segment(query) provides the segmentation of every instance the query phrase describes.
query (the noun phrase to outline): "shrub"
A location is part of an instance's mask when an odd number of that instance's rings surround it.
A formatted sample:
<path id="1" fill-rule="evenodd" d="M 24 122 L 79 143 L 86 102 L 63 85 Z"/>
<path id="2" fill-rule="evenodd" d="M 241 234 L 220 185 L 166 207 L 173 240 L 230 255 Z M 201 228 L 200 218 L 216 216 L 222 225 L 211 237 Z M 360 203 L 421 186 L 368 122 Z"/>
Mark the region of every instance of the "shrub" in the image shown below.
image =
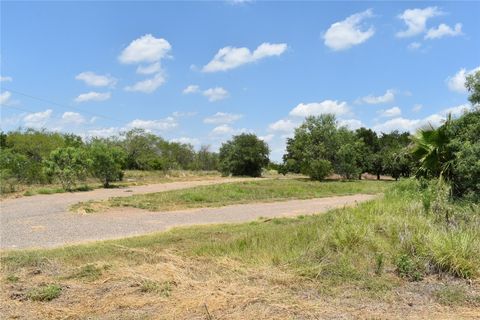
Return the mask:
<path id="1" fill-rule="evenodd" d="M 311 179 L 316 180 L 322 180 L 332 173 L 332 166 L 330 162 L 331 161 L 321 159 L 319 160 L 314 160 L 310 162 L 307 168 L 303 170 L 305 174 L 307 174 Z"/>
<path id="2" fill-rule="evenodd" d="M 222 145 L 219 156 L 221 172 L 225 175 L 244 176 L 249 176 L 256 177 L 261 176 L 262 168 L 269 164 L 269 149 L 267 144 L 263 141 L 257 138 L 257 136 L 253 134 L 242 134 L 233 137 L 233 139 L 223 144 Z"/>
<path id="3" fill-rule="evenodd" d="M 91 161 L 87 158 L 87 154 L 83 148 L 65 147 L 67 148 L 59 148 L 51 152 L 48 160 L 44 161 L 45 168 L 45 172 L 59 180 L 62 186 L 65 190 L 70 191 L 76 185 L 77 181 L 85 178 Z"/>
<path id="4" fill-rule="evenodd" d="M 32 289 L 27 293 L 27 297 L 31 300 L 36 301 L 50 301 L 59 297 L 61 293 L 62 289 L 61 287 L 55 284 L 49 284 L 51 285 L 46 285 L 36 288 Z"/>
<path id="5" fill-rule="evenodd" d="M 124 163 L 125 155 L 124 151 L 119 147 L 97 140 L 92 143 L 89 149 L 89 155 L 92 164 L 91 169 L 92 174 L 102 182 L 104 187 L 108 188 L 111 182 L 121 180 L 123 177 L 122 167 Z"/>

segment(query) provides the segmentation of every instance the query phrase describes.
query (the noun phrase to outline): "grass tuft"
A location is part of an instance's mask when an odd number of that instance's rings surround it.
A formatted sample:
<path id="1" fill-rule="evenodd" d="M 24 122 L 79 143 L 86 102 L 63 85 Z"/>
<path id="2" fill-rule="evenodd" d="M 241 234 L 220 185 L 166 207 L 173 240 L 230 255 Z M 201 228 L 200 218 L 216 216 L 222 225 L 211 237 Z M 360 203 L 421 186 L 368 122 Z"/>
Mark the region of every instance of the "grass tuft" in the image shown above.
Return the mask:
<path id="1" fill-rule="evenodd" d="M 61 287 L 55 284 L 49 284 L 51 285 L 46 285 L 35 288 L 32 289 L 27 292 L 27 296 L 29 300 L 36 301 L 41 301 L 43 302 L 50 301 L 59 297 L 61 293 L 62 289 Z"/>

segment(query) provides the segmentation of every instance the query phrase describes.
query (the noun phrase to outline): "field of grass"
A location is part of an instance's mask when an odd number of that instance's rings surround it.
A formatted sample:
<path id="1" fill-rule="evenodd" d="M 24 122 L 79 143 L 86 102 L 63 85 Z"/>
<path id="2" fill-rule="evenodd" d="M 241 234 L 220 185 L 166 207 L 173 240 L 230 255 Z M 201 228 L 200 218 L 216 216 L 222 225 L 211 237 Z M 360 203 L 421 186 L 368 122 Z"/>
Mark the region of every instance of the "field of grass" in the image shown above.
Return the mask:
<path id="1" fill-rule="evenodd" d="M 352 208 L 338 209 L 322 215 L 277 219 L 232 225 L 221 225 L 175 229 L 165 233 L 47 250 L 12 251 L 1 253 L 2 272 L 1 280 L 6 289 L 0 296 L 3 310 L 10 315 L 32 315 L 111 319 L 187 318 L 206 319 L 226 318 L 230 319 L 355 318 L 433 318 L 476 318 L 480 313 L 480 208 L 477 204 L 446 204 L 428 189 L 413 180 L 393 184 L 382 198 Z M 44 302 L 38 303 L 31 297 L 42 297 Z M 443 211 L 450 210 L 448 223 Z"/>
<path id="2" fill-rule="evenodd" d="M 204 207 L 218 207 L 227 205 L 258 202 L 264 202 L 297 199 L 304 199 L 364 193 L 365 194 L 374 194 L 383 192 L 388 185 L 394 183 L 390 181 L 331 181 L 321 182 L 304 179 L 266 179 L 255 181 L 230 183 L 198 187 L 187 189 L 114 198 L 104 201 L 93 201 L 76 204 L 72 207 L 73 211 L 90 213 L 104 210 L 110 207 L 134 207 L 154 211 L 166 211 Z"/>
<path id="3" fill-rule="evenodd" d="M 122 181 L 118 181 L 112 184 L 113 188 L 148 184 L 172 182 L 177 181 L 214 179 L 220 177 L 220 173 L 215 171 L 195 171 L 181 170 L 159 171 L 126 170 Z M 0 199 L 4 198 L 26 196 L 30 196 L 38 194 L 45 194 L 64 193 L 69 191 L 64 190 L 60 184 L 54 184 L 38 185 L 17 185 L 16 188 L 17 191 L 9 193 L 0 193 Z M 77 187 L 72 191 L 89 191 L 95 189 L 103 188 L 103 185 L 94 178 L 89 178 L 85 181 L 79 182 Z"/>

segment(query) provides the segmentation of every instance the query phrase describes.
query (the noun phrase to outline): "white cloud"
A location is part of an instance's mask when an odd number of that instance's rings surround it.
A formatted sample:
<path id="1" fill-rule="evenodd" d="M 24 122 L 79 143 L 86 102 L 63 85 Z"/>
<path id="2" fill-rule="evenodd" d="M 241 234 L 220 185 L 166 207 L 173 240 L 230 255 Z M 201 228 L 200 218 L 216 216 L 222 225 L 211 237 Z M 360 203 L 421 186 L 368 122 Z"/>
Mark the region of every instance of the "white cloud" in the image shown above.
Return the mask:
<path id="1" fill-rule="evenodd" d="M 422 33 L 426 31 L 426 24 L 428 19 L 437 16 L 441 15 L 443 13 L 436 7 L 428 7 L 424 9 L 408 9 L 403 12 L 398 18 L 402 19 L 407 26 L 407 29 L 396 33 L 396 36 L 402 38 L 407 37 L 411 37 Z"/>
<path id="2" fill-rule="evenodd" d="M 5 129 L 3 128 L 8 127 L 17 126 L 18 125 L 25 115 L 25 113 L 21 113 L 23 114 L 17 114 L 7 117 L 1 116 L 0 119 L 0 128 Z"/>
<path id="3" fill-rule="evenodd" d="M 394 101 L 395 97 L 395 95 L 394 90 L 390 89 L 386 91 L 384 95 L 378 96 L 369 95 L 362 98 L 357 101 L 361 103 L 373 104 L 377 104 L 388 103 Z"/>
<path id="4" fill-rule="evenodd" d="M 189 117 L 194 116 L 198 114 L 197 112 L 182 112 L 176 111 L 172 113 L 172 116 L 175 117 Z"/>
<path id="5" fill-rule="evenodd" d="M 116 84 L 117 80 L 109 75 L 98 75 L 93 72 L 89 71 L 87 71 L 79 74 L 74 78 L 77 80 L 84 81 L 87 85 L 99 87 L 106 86 L 112 86 Z"/>
<path id="6" fill-rule="evenodd" d="M 62 122 L 66 124 L 82 124 L 86 122 L 85 118 L 80 114 L 75 112 L 64 112 L 62 116 Z"/>
<path id="7" fill-rule="evenodd" d="M 178 137 L 180 138 L 176 138 L 169 140 L 172 142 L 180 143 L 185 144 L 190 144 L 194 146 L 196 146 L 200 144 L 200 140 L 196 138 L 184 137 Z"/>
<path id="8" fill-rule="evenodd" d="M 374 35 L 375 31 L 371 25 L 367 30 L 361 24 L 364 19 L 372 17 L 373 13 L 371 9 L 368 10 L 354 14 L 346 18 L 345 20 L 333 23 L 325 33 L 323 36 L 325 45 L 334 50 L 344 50 L 360 44 L 366 41 Z"/>
<path id="9" fill-rule="evenodd" d="M 228 91 L 221 87 L 216 87 L 214 88 L 210 88 L 204 91 L 203 92 L 202 94 L 207 97 L 210 102 L 218 101 L 219 100 L 226 99 L 229 95 Z"/>
<path id="10" fill-rule="evenodd" d="M 277 131 L 287 133 L 291 133 L 298 125 L 298 123 L 296 123 L 289 119 L 285 120 L 283 119 L 281 119 L 269 125 L 269 129 L 273 131 Z"/>
<path id="11" fill-rule="evenodd" d="M 132 41 L 122 52 L 119 57 L 119 61 L 126 64 L 139 63 L 151 63 L 159 61 L 164 58 L 168 56 L 169 51 L 171 50 L 171 46 L 169 42 L 162 38 L 156 38 L 150 34 L 147 34 L 137 39 Z"/>
<path id="12" fill-rule="evenodd" d="M 0 76 L 0 82 L 9 82 L 13 81 L 13 78 L 8 76 Z"/>
<path id="13" fill-rule="evenodd" d="M 283 43 L 274 44 L 268 43 L 261 43 L 252 53 L 249 48 L 244 47 L 238 48 L 229 46 L 220 49 L 211 61 L 202 68 L 202 72 L 212 72 L 225 71 L 231 69 L 233 69 L 245 64 L 254 62 L 267 57 L 274 56 L 278 56 L 284 53 L 287 48 L 287 44 Z"/>
<path id="14" fill-rule="evenodd" d="M 425 39 L 437 39 L 448 36 L 452 37 L 462 35 L 462 24 L 460 23 L 455 24 L 454 29 L 447 25 L 442 23 L 436 28 L 430 28 L 425 36 Z"/>
<path id="15" fill-rule="evenodd" d="M 137 73 L 139 74 L 143 74 L 147 75 L 157 73 L 161 71 L 161 66 L 160 62 L 156 62 L 146 66 L 138 66 L 136 70 Z"/>
<path id="16" fill-rule="evenodd" d="M 183 94 L 187 94 L 198 93 L 200 89 L 198 85 L 191 85 L 187 86 L 183 91 Z"/>
<path id="17" fill-rule="evenodd" d="M 171 117 L 167 117 L 167 118 L 156 120 L 146 120 L 136 119 L 127 124 L 128 129 L 129 128 L 139 128 L 144 129 L 150 131 L 166 131 L 174 128 L 178 126 L 178 123 L 177 123 L 175 118 Z"/>
<path id="18" fill-rule="evenodd" d="M 394 107 L 384 110 L 380 110 L 380 112 L 379 112 L 382 117 L 397 117 L 401 115 L 401 109 L 398 107 Z"/>
<path id="19" fill-rule="evenodd" d="M 290 111 L 290 115 L 295 116 L 303 117 L 310 116 L 317 116 L 317 115 L 329 113 L 337 115 L 343 115 L 348 114 L 350 110 L 346 102 L 341 102 L 330 100 L 325 100 L 318 103 L 308 103 L 306 104 L 302 103 L 298 104 L 295 108 Z"/>
<path id="20" fill-rule="evenodd" d="M 475 68 L 467 71 L 465 68 L 460 69 L 454 76 L 446 78 L 446 82 L 448 87 L 451 91 L 453 91 L 461 93 L 466 93 L 467 91 L 466 87 L 465 86 L 466 76 L 474 73 L 478 71 L 480 71 L 480 66 L 479 66 Z"/>
<path id="21" fill-rule="evenodd" d="M 94 137 L 107 138 L 116 135 L 123 129 L 115 127 L 114 127 L 110 127 L 108 128 L 104 128 L 92 129 L 87 132 L 86 136 L 90 137 Z"/>
<path id="22" fill-rule="evenodd" d="M 87 93 L 81 94 L 75 98 L 75 101 L 79 103 L 83 102 L 92 101 L 104 101 L 110 99 L 111 95 L 111 93 L 109 92 L 101 93 L 92 91 Z"/>
<path id="23" fill-rule="evenodd" d="M 226 113 L 222 112 L 218 112 L 213 115 L 204 119 L 203 122 L 207 124 L 225 124 L 232 123 L 242 118 L 242 115 L 238 114 Z"/>
<path id="24" fill-rule="evenodd" d="M 221 135 L 232 134 L 236 131 L 233 128 L 226 124 L 222 124 L 222 125 L 215 127 L 211 132 L 211 134 L 216 135 Z"/>
<path id="25" fill-rule="evenodd" d="M 31 113 L 24 116 L 23 120 L 25 127 L 32 128 L 40 128 L 44 127 L 46 123 L 50 118 L 53 112 L 50 108 L 46 110 L 41 112 Z"/>
<path id="26" fill-rule="evenodd" d="M 422 44 L 419 42 L 413 42 L 409 44 L 407 48 L 410 50 L 417 50 L 421 48 Z"/>
<path id="27" fill-rule="evenodd" d="M 339 120 L 339 126 L 345 126 L 347 127 L 351 130 L 355 130 L 365 125 L 359 120 L 357 119 L 347 119 L 345 120 Z"/>
<path id="28" fill-rule="evenodd" d="M 422 119 L 408 119 L 401 117 L 394 118 L 382 123 L 373 126 L 373 129 L 378 132 L 389 132 L 395 130 L 414 132 L 418 129 L 425 127 L 430 125 L 436 127 L 442 124 L 445 120 L 448 114 L 452 114 L 452 116 L 457 117 L 467 110 L 471 110 L 471 106 L 468 104 L 463 104 L 461 105 L 444 109 L 436 114 L 432 114 Z"/>
<path id="29" fill-rule="evenodd" d="M 0 94 L 0 105 L 5 105 L 10 100 L 11 96 L 11 92 L 7 91 L 5 91 Z"/>
<path id="30" fill-rule="evenodd" d="M 162 73 L 157 73 L 154 77 L 135 83 L 134 85 L 125 87 L 125 90 L 128 91 L 150 93 L 154 92 L 156 89 L 165 83 L 165 78 Z"/>
<path id="31" fill-rule="evenodd" d="M 263 142 L 267 142 L 267 143 L 272 141 L 275 136 L 274 134 L 268 134 L 264 136 L 259 136 L 259 139 L 265 141 Z"/>

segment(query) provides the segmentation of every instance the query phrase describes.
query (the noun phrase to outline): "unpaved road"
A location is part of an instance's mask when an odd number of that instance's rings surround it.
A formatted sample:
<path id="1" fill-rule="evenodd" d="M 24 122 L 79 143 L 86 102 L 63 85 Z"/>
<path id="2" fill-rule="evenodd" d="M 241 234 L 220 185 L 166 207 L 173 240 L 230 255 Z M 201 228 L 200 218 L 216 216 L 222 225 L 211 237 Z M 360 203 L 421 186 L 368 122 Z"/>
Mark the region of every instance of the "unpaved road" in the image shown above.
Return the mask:
<path id="1" fill-rule="evenodd" d="M 261 203 L 234 205 L 217 208 L 206 208 L 164 212 L 153 212 L 132 208 L 122 208 L 98 214 L 84 215 L 74 214 L 68 210 L 69 206 L 80 201 L 108 199 L 109 197 L 174 190 L 199 186 L 238 181 L 253 180 L 251 179 L 225 179 L 216 180 L 177 182 L 133 187 L 122 189 L 100 189 L 92 191 L 66 194 L 40 195 L 16 199 L 11 199 L 1 202 L 0 225 L 0 249 L 16 249 L 61 246 L 67 244 L 98 240 L 111 239 L 166 230 L 172 227 L 200 224 L 240 222 L 254 220 L 260 217 L 276 217 L 325 212 L 330 209 L 354 204 L 358 202 L 373 199 L 373 195 L 357 195 L 333 197 L 305 200 L 296 200 L 271 203 Z"/>

